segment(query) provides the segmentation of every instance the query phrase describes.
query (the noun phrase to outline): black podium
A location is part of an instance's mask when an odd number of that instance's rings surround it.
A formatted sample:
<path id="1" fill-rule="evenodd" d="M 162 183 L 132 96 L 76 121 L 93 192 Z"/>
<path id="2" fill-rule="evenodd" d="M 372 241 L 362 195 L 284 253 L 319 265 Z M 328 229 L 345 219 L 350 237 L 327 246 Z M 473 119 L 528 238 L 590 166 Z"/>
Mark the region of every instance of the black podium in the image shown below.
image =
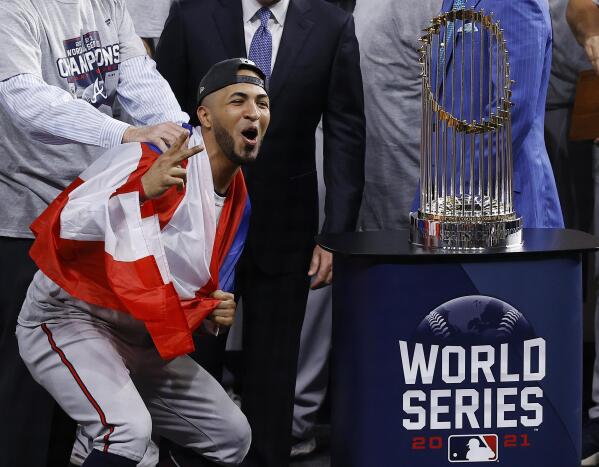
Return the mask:
<path id="1" fill-rule="evenodd" d="M 510 467 L 576 467 L 580 464 L 582 357 L 582 301 L 581 264 L 582 252 L 599 249 L 599 240 L 587 234 L 570 230 L 524 229 L 524 244 L 514 249 L 473 252 L 423 250 L 409 244 L 407 231 L 327 235 L 319 238 L 320 245 L 334 253 L 332 382 L 332 467 L 440 467 L 457 463 L 485 465 L 495 461 Z"/>

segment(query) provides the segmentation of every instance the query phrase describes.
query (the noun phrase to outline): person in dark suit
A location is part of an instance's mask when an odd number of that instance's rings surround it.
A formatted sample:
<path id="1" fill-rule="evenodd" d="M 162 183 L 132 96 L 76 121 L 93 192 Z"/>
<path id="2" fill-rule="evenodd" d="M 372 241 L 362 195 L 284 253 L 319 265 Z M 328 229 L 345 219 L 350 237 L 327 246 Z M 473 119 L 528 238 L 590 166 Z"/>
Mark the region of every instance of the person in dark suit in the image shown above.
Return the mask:
<path id="1" fill-rule="evenodd" d="M 167 80 L 184 109 L 194 110 L 199 80 L 211 65 L 226 58 L 248 56 L 260 66 L 268 77 L 272 119 L 257 164 L 245 171 L 252 208 L 252 216 L 244 254 L 237 271 L 237 290 L 243 301 L 243 350 L 242 407 L 252 427 L 252 447 L 244 465 L 264 467 L 281 467 L 288 464 L 299 339 L 311 277 L 313 289 L 332 281 L 331 255 L 315 245 L 318 222 L 318 199 L 315 163 L 315 130 L 322 116 L 324 131 L 324 177 L 327 189 L 323 232 L 355 231 L 363 189 L 365 128 L 359 54 L 352 16 L 334 5 L 318 0 L 179 0 L 173 5 L 157 50 L 158 69 Z M 217 353 L 206 337 L 198 345 L 209 354 Z M 203 366 L 218 373 L 218 366 L 209 364 L 205 355 L 199 359 Z"/>

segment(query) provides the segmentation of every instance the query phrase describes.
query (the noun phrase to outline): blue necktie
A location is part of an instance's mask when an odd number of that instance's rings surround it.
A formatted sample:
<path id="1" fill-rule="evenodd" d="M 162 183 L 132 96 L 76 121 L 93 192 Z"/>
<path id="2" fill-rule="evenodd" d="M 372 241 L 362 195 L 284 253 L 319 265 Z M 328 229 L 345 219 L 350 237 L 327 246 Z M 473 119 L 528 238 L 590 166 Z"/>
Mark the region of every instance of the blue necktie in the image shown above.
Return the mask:
<path id="1" fill-rule="evenodd" d="M 268 21 L 270 18 L 272 13 L 268 8 L 264 7 L 257 11 L 257 15 L 260 20 L 260 25 L 253 37 L 252 40 L 249 51 L 249 59 L 256 63 L 256 64 L 265 74 L 267 81 L 270 79 L 272 58 L 272 36 L 268 28 Z"/>
<path id="2" fill-rule="evenodd" d="M 447 37 L 445 45 L 441 49 L 440 56 L 442 67 L 444 70 L 445 62 L 445 52 L 447 45 L 452 39 L 454 32 L 454 22 L 447 22 L 447 30 L 446 35 Z M 464 9 L 466 0 L 455 0 L 453 5 L 452 10 L 457 10 Z"/>

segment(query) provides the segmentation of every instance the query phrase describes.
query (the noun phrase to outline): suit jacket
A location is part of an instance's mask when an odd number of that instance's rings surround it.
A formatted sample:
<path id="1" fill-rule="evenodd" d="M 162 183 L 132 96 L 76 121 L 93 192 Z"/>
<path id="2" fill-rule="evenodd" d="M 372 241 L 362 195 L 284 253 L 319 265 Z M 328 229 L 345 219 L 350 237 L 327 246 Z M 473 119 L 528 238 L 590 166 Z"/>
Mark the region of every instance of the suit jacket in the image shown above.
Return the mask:
<path id="1" fill-rule="evenodd" d="M 500 22 L 509 53 L 510 75 L 513 81 L 512 112 L 513 174 L 514 206 L 517 213 L 522 216 L 525 227 L 563 227 L 563 220 L 553 173 L 544 142 L 544 116 L 548 82 L 550 73 L 552 47 L 552 30 L 547 0 L 526 0 L 510 1 L 488 0 L 467 0 L 465 6 L 494 13 L 494 18 Z M 470 63 L 468 51 L 461 58 L 460 47 L 463 35 L 473 33 L 467 28 L 461 29 L 461 23 L 457 20 L 455 28 L 455 48 L 452 40 L 447 40 L 447 48 L 445 52 L 446 76 L 450 76 L 451 66 L 460 71 L 463 63 L 468 70 Z M 479 108 L 477 93 L 472 103 L 466 92 L 464 108 Z M 443 0 L 443 11 L 449 11 L 453 8 L 454 0 Z M 475 34 L 475 58 L 480 47 L 479 34 Z M 465 73 L 466 89 L 468 89 L 469 73 Z M 447 90 L 446 102 L 452 101 Z M 475 72 L 475 89 L 479 88 Z M 478 118 L 478 112 L 474 109 L 474 118 Z M 486 91 L 482 101 L 487 102 Z M 456 80 L 460 76 L 456 70 Z M 488 88 L 483 82 L 483 90 Z M 467 112 L 464 118 L 469 118 Z"/>
<path id="2" fill-rule="evenodd" d="M 252 215 L 246 248 L 260 267 L 267 272 L 291 272 L 306 268 L 318 226 L 318 198 L 315 162 L 315 130 L 322 115 L 324 130 L 324 178 L 327 187 L 324 232 L 354 231 L 356 225 L 363 187 L 365 124 L 363 110 L 363 93 L 359 62 L 359 54 L 352 16 L 336 7 L 321 0 L 291 0 L 285 22 L 281 42 L 270 82 L 271 122 L 257 161 L 244 169 L 252 206 Z M 178 0 L 173 5 L 157 50 L 158 69 L 170 84 L 183 109 L 195 116 L 197 85 L 210 66 L 227 58 L 246 57 L 241 0 Z"/>
<path id="3" fill-rule="evenodd" d="M 421 93 L 421 67 L 419 63 L 418 39 L 442 6 L 442 0 L 358 0 L 354 14 L 360 49 L 362 74 L 364 82 L 366 129 L 365 184 L 359 224 L 364 230 L 381 230 L 408 229 L 410 224 L 409 215 L 415 190 L 419 181 L 420 141 L 420 130 L 422 114 Z"/>

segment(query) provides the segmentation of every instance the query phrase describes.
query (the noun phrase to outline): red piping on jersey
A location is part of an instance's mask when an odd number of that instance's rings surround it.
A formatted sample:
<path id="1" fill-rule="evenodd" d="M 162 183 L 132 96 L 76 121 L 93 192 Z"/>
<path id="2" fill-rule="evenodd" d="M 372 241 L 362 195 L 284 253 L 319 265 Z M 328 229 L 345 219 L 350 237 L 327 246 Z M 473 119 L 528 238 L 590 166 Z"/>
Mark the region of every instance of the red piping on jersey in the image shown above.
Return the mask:
<path id="1" fill-rule="evenodd" d="M 99 415 L 102 425 L 109 431 L 104 437 L 104 445 L 103 452 L 107 453 L 110 444 L 109 440 L 110 436 L 114 431 L 114 425 L 107 423 L 104 412 L 88 390 L 73 366 L 66 357 L 64 353 L 57 345 L 54 340 L 51 332 L 46 324 L 42 324 L 41 327 L 43 331 L 47 336 L 52 350 L 58 354 L 62 362 L 68 369 L 83 393 Z"/>

